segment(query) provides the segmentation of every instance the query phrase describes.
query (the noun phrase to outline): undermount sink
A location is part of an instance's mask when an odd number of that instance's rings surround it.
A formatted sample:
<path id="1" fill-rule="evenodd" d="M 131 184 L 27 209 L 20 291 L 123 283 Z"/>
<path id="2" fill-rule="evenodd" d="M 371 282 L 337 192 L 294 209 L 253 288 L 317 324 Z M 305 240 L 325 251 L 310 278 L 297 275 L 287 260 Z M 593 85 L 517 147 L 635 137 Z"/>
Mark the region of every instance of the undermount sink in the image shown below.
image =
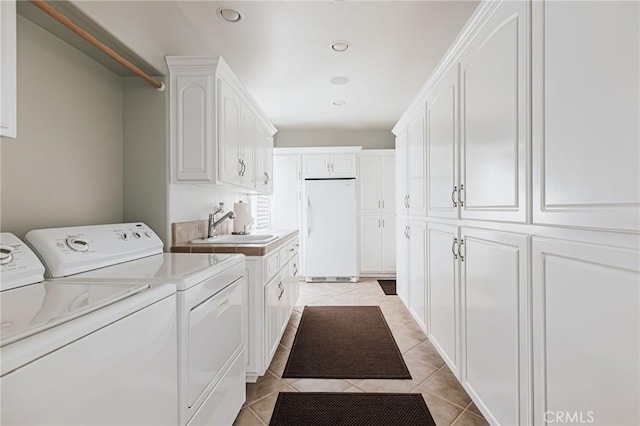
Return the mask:
<path id="1" fill-rule="evenodd" d="M 195 240 L 191 243 L 200 244 L 231 244 L 235 245 L 244 244 L 264 244 L 274 240 L 279 237 L 275 235 L 266 234 L 264 235 L 223 235 L 205 239 Z"/>

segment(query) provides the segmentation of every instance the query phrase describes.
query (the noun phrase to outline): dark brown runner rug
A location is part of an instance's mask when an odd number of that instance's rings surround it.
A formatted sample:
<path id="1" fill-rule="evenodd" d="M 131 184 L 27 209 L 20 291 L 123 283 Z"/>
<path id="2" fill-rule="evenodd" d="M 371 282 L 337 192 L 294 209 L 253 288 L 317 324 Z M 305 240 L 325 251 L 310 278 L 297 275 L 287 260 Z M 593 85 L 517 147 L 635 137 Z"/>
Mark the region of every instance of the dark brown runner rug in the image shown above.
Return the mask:
<path id="1" fill-rule="evenodd" d="M 409 394 L 379 393 L 279 393 L 269 426 L 328 426 L 435 426 L 436 424 L 430 413 L 424 400 L 420 393 Z"/>
<path id="2" fill-rule="evenodd" d="M 385 320 L 381 309 L 377 306 L 316 306 L 305 307 L 282 378 L 366 379 L 412 379 L 399 349 Z"/>
<path id="3" fill-rule="evenodd" d="M 396 288 L 396 280 L 377 280 L 385 295 L 397 295 Z"/>

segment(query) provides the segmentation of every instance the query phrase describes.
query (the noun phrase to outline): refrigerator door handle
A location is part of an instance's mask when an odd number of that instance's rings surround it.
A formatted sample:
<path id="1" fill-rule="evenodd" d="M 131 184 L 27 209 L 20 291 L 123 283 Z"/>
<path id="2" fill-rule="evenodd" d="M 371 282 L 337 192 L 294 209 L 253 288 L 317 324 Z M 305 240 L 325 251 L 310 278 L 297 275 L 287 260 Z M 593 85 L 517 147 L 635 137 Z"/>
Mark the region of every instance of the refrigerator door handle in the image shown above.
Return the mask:
<path id="1" fill-rule="evenodd" d="M 311 198 L 307 197 L 307 233 L 308 237 L 310 237 L 311 229 L 311 224 L 310 205 L 310 199 Z"/>

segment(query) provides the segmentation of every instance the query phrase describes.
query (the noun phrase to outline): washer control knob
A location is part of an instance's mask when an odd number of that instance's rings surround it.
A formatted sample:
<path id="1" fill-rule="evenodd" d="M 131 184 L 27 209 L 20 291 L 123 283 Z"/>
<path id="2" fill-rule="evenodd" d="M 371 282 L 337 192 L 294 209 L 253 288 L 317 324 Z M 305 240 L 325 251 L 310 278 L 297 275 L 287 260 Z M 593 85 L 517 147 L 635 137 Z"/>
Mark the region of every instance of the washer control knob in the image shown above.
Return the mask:
<path id="1" fill-rule="evenodd" d="M 133 236 L 137 239 L 140 239 L 141 237 L 140 233 L 136 232 L 133 232 Z"/>
<path id="2" fill-rule="evenodd" d="M 126 232 L 121 234 L 121 239 L 126 241 L 127 240 L 129 239 L 129 236 Z"/>
<path id="3" fill-rule="evenodd" d="M 89 248 L 89 242 L 86 240 L 81 238 L 75 237 L 67 237 L 66 242 L 67 246 L 74 251 L 80 252 L 84 252 L 88 250 Z"/>
<path id="4" fill-rule="evenodd" d="M 146 231 L 145 234 L 148 238 L 152 238 L 153 237 L 153 233 L 150 231 Z"/>
<path id="5" fill-rule="evenodd" d="M 13 249 L 10 247 L 5 245 L 1 245 L 0 248 L 0 265 L 3 265 L 8 264 L 13 261 L 14 256 L 13 255 Z"/>

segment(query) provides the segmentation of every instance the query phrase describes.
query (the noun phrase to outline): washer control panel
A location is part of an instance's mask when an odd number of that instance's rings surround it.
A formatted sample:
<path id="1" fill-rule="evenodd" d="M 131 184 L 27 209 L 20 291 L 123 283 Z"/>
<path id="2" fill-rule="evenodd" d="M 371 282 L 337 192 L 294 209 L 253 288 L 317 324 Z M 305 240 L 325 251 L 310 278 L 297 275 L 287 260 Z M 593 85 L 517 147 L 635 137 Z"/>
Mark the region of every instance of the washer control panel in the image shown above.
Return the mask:
<path id="1" fill-rule="evenodd" d="M 0 282 L 2 291 L 18 287 L 43 281 L 45 269 L 43 265 L 32 250 L 22 241 L 14 235 L 10 233 L 0 233 Z"/>
<path id="2" fill-rule="evenodd" d="M 153 230 L 144 223 L 133 223 L 115 224 L 44 229 L 31 231 L 26 235 L 26 240 L 37 252 L 45 263 L 47 277 L 55 278 L 67 276 L 132 260 L 156 254 L 162 253 L 163 243 Z"/>

